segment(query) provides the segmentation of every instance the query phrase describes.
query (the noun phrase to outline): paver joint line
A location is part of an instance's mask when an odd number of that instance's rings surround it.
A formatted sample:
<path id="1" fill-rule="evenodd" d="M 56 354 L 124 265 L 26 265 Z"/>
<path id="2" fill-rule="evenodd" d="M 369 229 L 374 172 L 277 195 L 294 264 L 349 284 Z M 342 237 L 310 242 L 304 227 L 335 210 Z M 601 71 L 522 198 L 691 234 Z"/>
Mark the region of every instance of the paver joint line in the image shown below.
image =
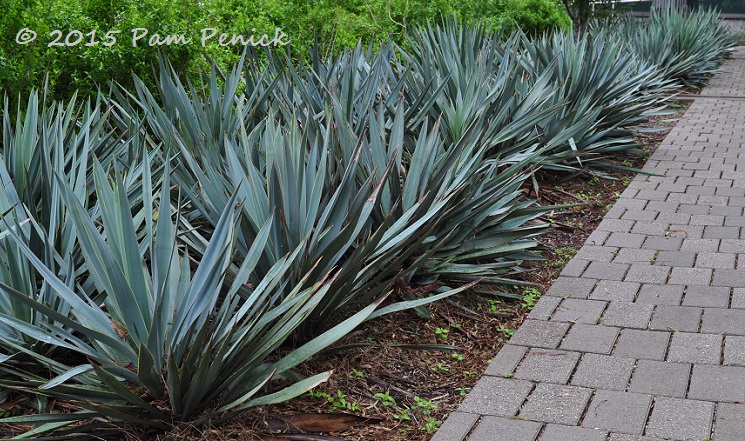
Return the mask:
<path id="1" fill-rule="evenodd" d="M 714 76 L 699 96 L 685 96 L 694 102 L 659 146 L 643 169 L 660 175 L 638 174 L 513 336 L 509 344 L 505 345 L 464 402 L 445 422 L 432 439 L 436 441 L 525 440 L 529 441 L 582 440 L 588 441 L 745 440 L 745 208 L 745 89 L 732 86 L 745 83 L 745 47 L 740 47 L 725 64 L 726 70 Z"/>

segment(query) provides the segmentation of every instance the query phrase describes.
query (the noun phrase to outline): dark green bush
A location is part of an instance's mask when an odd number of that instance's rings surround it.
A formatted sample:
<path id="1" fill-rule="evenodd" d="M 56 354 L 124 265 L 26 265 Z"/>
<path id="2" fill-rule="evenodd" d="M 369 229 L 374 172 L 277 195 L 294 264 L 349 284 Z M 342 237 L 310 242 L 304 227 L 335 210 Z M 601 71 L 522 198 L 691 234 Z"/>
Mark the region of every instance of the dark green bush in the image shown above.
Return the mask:
<path id="1" fill-rule="evenodd" d="M 508 6 L 509 16 L 525 33 L 533 35 L 539 35 L 547 31 L 562 29 L 569 29 L 571 26 L 571 21 L 564 8 L 559 2 L 552 0 L 511 0 Z"/>
<path id="2" fill-rule="evenodd" d="M 206 0 L 199 2 L 183 2 L 175 0 L 126 0 L 117 2 L 100 0 L 52 0 L 43 3 L 37 0 L 0 0 L 0 90 L 13 97 L 43 84 L 45 76 L 49 76 L 50 92 L 54 98 L 67 99 L 76 89 L 86 94 L 114 80 L 131 89 L 133 71 L 149 85 L 154 84 L 154 67 L 159 53 L 166 55 L 178 72 L 194 78 L 208 66 L 205 55 L 224 68 L 234 64 L 242 54 L 242 45 L 221 47 L 211 42 L 204 47 L 199 42 L 201 28 L 212 27 L 220 33 L 248 35 L 265 33 L 273 37 L 276 28 L 281 28 L 289 38 L 293 59 L 304 59 L 317 38 L 322 54 L 329 54 L 354 46 L 360 41 L 379 44 L 390 39 L 405 44 L 404 33 L 417 25 L 436 22 L 454 14 L 466 21 L 478 20 L 493 28 L 520 26 L 530 34 L 568 26 L 568 17 L 554 0 L 493 0 L 489 1 L 421 0 L 321 0 L 313 2 L 298 0 L 285 1 L 273 0 Z M 111 46 L 86 46 L 91 37 L 87 35 L 74 47 L 48 47 L 53 29 L 62 31 L 62 43 L 69 32 L 78 30 L 85 34 L 96 30 L 96 40 L 102 41 L 107 31 L 119 31 L 117 43 Z M 155 33 L 162 35 L 182 34 L 193 39 L 190 44 L 149 47 L 146 40 Z M 23 28 L 33 29 L 38 35 L 33 44 L 21 45 L 15 42 L 16 34 Z M 133 48 L 131 31 L 135 28 L 146 28 L 150 33 Z"/>
<path id="3" fill-rule="evenodd" d="M 86 93 L 106 86 L 110 79 L 131 87 L 133 71 L 148 78 L 160 51 L 167 55 L 180 72 L 192 71 L 206 65 L 199 53 L 204 49 L 213 56 L 220 56 L 217 51 L 203 48 L 197 44 L 150 47 L 140 44 L 133 48 L 131 29 L 144 28 L 153 33 L 168 34 L 194 32 L 208 24 L 208 17 L 201 6 L 195 3 L 170 0 L 146 0 L 117 2 L 56 0 L 45 4 L 32 1 L 27 8 L 16 7 L 17 0 L 0 0 L 0 8 L 7 12 L 0 21 L 0 55 L 4 69 L 0 69 L 0 89 L 12 96 L 40 86 L 48 74 L 51 92 L 55 98 L 67 98 L 76 90 Z M 21 45 L 16 42 L 16 34 L 25 27 L 37 33 L 37 39 L 30 45 Z M 118 41 L 111 46 L 104 46 L 105 34 L 111 30 Z M 81 43 L 65 46 L 65 38 L 72 32 L 69 42 L 76 43 L 78 36 L 75 31 L 83 34 Z M 56 30 L 61 32 L 59 40 L 51 33 Z M 48 46 L 57 40 L 62 46 Z M 100 44 L 85 46 L 96 40 Z"/>
<path id="4" fill-rule="evenodd" d="M 39 74 L 39 70 L 44 71 L 44 64 L 32 56 L 39 51 L 29 50 L 29 46 L 22 46 L 15 43 L 16 34 L 22 27 L 38 27 L 44 21 L 38 1 L 32 0 L 25 1 L 19 0 L 0 0 L 0 7 L 3 12 L 0 16 L 0 89 L 15 93 L 28 88 L 31 81 L 35 81 Z"/>

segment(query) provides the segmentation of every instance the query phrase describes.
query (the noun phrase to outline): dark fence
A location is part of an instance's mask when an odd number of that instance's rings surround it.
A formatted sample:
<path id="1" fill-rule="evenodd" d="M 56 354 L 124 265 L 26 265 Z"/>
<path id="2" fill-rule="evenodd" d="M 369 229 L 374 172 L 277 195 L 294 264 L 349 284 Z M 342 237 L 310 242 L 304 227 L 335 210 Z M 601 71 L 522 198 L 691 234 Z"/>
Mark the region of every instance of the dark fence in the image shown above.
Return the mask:
<path id="1" fill-rule="evenodd" d="M 688 4 L 689 8 L 716 8 L 723 14 L 740 14 L 745 15 L 745 0 L 688 0 Z M 620 7 L 633 12 L 644 12 L 648 13 L 651 9 L 652 1 L 636 1 L 632 2 L 622 2 L 616 3 L 616 7 Z"/>
<path id="2" fill-rule="evenodd" d="M 745 0 L 700 0 L 696 2 L 698 7 L 711 8 L 716 7 L 721 13 L 726 14 L 745 14 Z"/>

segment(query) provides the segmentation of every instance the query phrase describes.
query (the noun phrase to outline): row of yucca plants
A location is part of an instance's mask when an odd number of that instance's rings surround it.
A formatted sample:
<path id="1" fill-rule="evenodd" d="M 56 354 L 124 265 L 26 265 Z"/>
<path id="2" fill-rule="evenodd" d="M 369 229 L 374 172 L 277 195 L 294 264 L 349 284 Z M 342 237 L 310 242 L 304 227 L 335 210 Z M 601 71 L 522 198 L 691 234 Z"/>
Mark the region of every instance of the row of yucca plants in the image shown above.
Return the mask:
<path id="1" fill-rule="evenodd" d="M 390 53 L 364 54 L 360 49 L 325 64 L 316 59 L 311 69 L 277 64 L 249 73 L 256 82 L 250 95 L 243 94 L 234 107 L 239 69 L 226 78 L 224 90 L 213 75 L 206 103 L 222 103 L 210 106 L 193 100 L 171 70 L 163 73 L 157 95 L 172 97 L 158 102 L 144 87 L 138 87 L 134 107 L 121 111 L 132 114 L 143 110 L 153 135 L 181 159 L 174 178 L 182 189 L 191 209 L 183 215 L 194 222 L 203 222 L 208 235 L 228 197 L 237 190 L 245 205 L 240 216 L 239 252 L 244 252 L 268 217 L 274 216 L 272 234 L 259 269 L 266 270 L 289 249 L 303 245 L 305 258 L 295 266 L 290 286 L 304 279 L 315 280 L 333 271 L 327 299 L 298 329 L 296 341 L 315 335 L 346 314 L 386 295 L 395 279 L 409 282 L 415 277 L 435 278 L 446 273 L 460 280 L 467 269 L 471 279 L 484 276 L 495 282 L 517 265 L 514 253 L 535 245 L 529 239 L 546 226 L 525 225 L 543 212 L 521 197 L 520 186 L 529 175 L 534 154 L 521 153 L 521 160 L 503 161 L 488 158 L 487 137 L 508 141 L 530 131 L 535 117 L 515 123 L 506 119 L 493 122 L 486 132 L 485 114 L 455 140 L 444 139 L 441 119 L 421 117 L 435 102 L 423 94 L 416 100 L 424 103 L 425 111 L 407 106 L 406 100 L 393 100 L 397 86 Z M 204 234 L 194 229 L 186 238 L 195 245 L 205 243 Z M 214 114 L 227 108 L 245 115 L 222 118 Z M 221 121 L 222 131 L 209 127 L 210 121 Z M 237 122 L 226 131 L 225 120 Z"/>
<path id="2" fill-rule="evenodd" d="M 132 426 L 164 431 L 179 421 L 221 420 L 251 407 L 288 400 L 327 379 L 329 372 L 301 379 L 291 369 L 335 342 L 365 321 L 393 311 L 420 307 L 461 290 L 470 282 L 510 283 L 546 225 L 537 220 L 547 209 L 525 198 L 524 186 L 538 167 L 573 171 L 608 166 L 607 158 L 635 147 L 629 130 L 658 109 L 677 79 L 658 76 L 660 69 L 602 31 L 576 40 L 566 33 L 531 41 L 519 33 L 506 37 L 451 22 L 414 31 L 409 52 L 391 45 L 376 53 L 359 48 L 327 61 L 314 54 L 308 66 L 296 66 L 269 53 L 264 62 L 251 54 L 228 75 L 213 69 L 200 85 L 184 84 L 164 60 L 156 91 L 137 81 L 132 92 L 115 87 L 92 104 L 46 104 L 34 95 L 22 112 L 4 109 L 0 204 L 0 382 L 5 400 L 17 394 L 33 394 L 37 413 L 3 418 L 0 423 L 32 425 L 21 437 L 78 437 Z M 443 286 L 429 297 L 400 298 L 392 295 L 394 283 L 434 283 Z M 67 400 L 78 410 L 67 413 L 48 412 L 51 400 Z"/>
<path id="3" fill-rule="evenodd" d="M 462 28 L 451 20 L 444 25 L 415 29 L 410 36 L 410 50 L 400 56 L 406 61 L 398 70 L 407 72 L 406 87 L 417 95 L 408 101 L 424 106 L 417 98 L 423 94 L 435 102 L 417 116 L 442 117 L 443 136 L 450 141 L 479 116 L 484 115 L 485 127 L 491 127 L 490 118 L 503 125 L 532 118 L 535 123 L 533 131 L 522 133 L 509 141 L 495 140 L 489 153 L 491 157 L 520 158 L 519 153 L 525 151 L 525 138 L 537 142 L 544 150 L 532 160 L 543 168 L 571 172 L 601 174 L 603 169 L 619 167 L 618 153 L 639 154 L 640 150 L 634 134 L 649 117 L 667 114 L 665 103 L 682 85 L 694 84 L 714 72 L 728 48 L 734 44 L 733 36 L 712 11 L 698 11 L 688 14 L 674 11 L 666 14 L 653 14 L 648 22 L 625 18 L 616 22 L 594 23 L 593 32 L 578 36 L 568 31 L 531 38 L 518 31 L 509 36 L 489 33 L 477 28 Z M 515 107 L 515 103 L 525 103 L 523 107 Z M 510 78 L 498 83 L 497 78 Z"/>
<path id="4" fill-rule="evenodd" d="M 37 414 L 8 417 L 0 423 L 33 425 L 23 436 L 77 437 L 92 432 L 97 436 L 132 425 L 166 431 L 174 422 L 219 420 L 256 405 L 285 401 L 327 379 L 329 372 L 298 381 L 290 370 L 350 332 L 363 321 L 392 311 L 417 307 L 462 290 L 444 287 L 432 297 L 387 302 L 394 282 L 432 274 L 499 281 L 518 264 L 517 253 L 535 245 L 530 239 L 546 226 L 528 224 L 541 213 L 519 190 L 531 169 L 531 156 L 507 166 L 486 156 L 481 129 L 469 128 L 453 146 L 443 143 L 437 122 L 423 121 L 418 135 L 406 128 L 404 104 L 370 106 L 362 121 L 351 121 L 334 93 L 323 98 L 323 116 L 297 108 L 291 121 L 282 120 L 279 101 L 266 104 L 263 118 L 249 119 L 236 85 L 241 81 L 238 69 L 222 83 L 215 72 L 209 81 L 210 95 L 201 99 L 191 96 L 165 64 L 158 100 L 144 86 L 128 97 L 124 90 L 104 100 L 108 115 L 89 110 L 75 117 L 73 103 L 55 113 L 33 99 L 13 124 L 6 107 L 4 150 L 25 161 L 5 178 L 8 210 L 3 221 L 3 262 L 24 264 L 25 273 L 3 272 L 0 289 L 11 306 L 0 311 L 0 322 L 9 338 L 3 339 L 0 384 L 6 394 L 36 394 Z M 37 179 L 47 186 L 29 203 L 14 197 L 31 160 L 42 163 Z M 78 411 L 63 414 L 46 412 L 45 403 L 68 399 Z M 46 217 L 28 207 L 50 203 L 56 216 Z M 233 112 L 237 115 L 235 133 L 225 130 Z M 29 282 L 23 291 L 12 284 L 16 278 Z M 279 346 L 289 342 L 293 347 L 278 355 Z M 296 88 L 308 88 L 300 78 L 296 72 Z M 47 147 L 34 153 L 43 141 Z"/>
<path id="5" fill-rule="evenodd" d="M 549 167 L 565 171 L 591 169 L 613 168 L 618 164 L 618 153 L 639 153 L 634 133 L 649 117 L 667 113 L 663 104 L 678 87 L 673 79 L 658 75 L 658 70 L 629 49 L 627 41 L 612 39 L 609 28 L 590 36 L 586 34 L 579 38 L 567 33 L 558 33 L 533 40 L 523 38 L 524 55 L 522 59 L 533 76 L 549 71 L 556 91 L 546 105 L 556 110 L 540 122 L 545 142 L 552 147 L 547 150 L 545 160 Z"/>
<path id="6" fill-rule="evenodd" d="M 717 12 L 706 10 L 687 12 L 673 10 L 652 14 L 648 20 L 624 16 L 616 20 L 593 23 L 591 32 L 578 37 L 568 33 L 556 33 L 533 39 L 523 37 L 523 56 L 521 60 L 535 83 L 544 72 L 550 72 L 554 93 L 546 103 L 556 110 L 540 123 L 544 144 L 551 146 L 546 149 L 545 167 L 568 171 L 577 170 L 599 174 L 602 168 L 623 168 L 616 159 L 619 153 L 640 154 L 634 132 L 653 130 L 639 128 L 649 117 L 668 114 L 665 104 L 681 86 L 699 85 L 717 70 L 727 51 L 735 42 L 734 36 L 718 18 Z"/>
<path id="7" fill-rule="evenodd" d="M 595 29 L 611 29 L 631 46 L 632 51 L 655 68 L 657 77 L 671 79 L 686 86 L 701 87 L 711 75 L 716 72 L 721 61 L 724 50 L 736 44 L 737 38 L 721 21 L 717 12 L 713 10 L 698 10 L 693 13 L 675 10 L 665 10 L 661 12 L 653 11 L 648 20 L 641 20 L 626 16 L 614 22 L 596 24 Z"/>

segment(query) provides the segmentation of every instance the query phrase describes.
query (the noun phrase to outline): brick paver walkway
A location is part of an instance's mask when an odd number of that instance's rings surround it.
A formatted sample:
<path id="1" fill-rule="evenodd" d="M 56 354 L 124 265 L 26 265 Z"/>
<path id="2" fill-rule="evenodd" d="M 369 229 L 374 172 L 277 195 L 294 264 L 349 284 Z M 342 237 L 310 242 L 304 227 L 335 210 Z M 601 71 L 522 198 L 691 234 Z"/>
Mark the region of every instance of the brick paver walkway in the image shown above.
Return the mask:
<path id="1" fill-rule="evenodd" d="M 504 348 L 498 354 L 457 412 L 452 413 L 431 441 L 645 441 L 682 440 L 745 441 L 745 215 L 745 48 L 738 49 L 657 149 L 644 168 L 663 176 L 638 175 Z"/>

